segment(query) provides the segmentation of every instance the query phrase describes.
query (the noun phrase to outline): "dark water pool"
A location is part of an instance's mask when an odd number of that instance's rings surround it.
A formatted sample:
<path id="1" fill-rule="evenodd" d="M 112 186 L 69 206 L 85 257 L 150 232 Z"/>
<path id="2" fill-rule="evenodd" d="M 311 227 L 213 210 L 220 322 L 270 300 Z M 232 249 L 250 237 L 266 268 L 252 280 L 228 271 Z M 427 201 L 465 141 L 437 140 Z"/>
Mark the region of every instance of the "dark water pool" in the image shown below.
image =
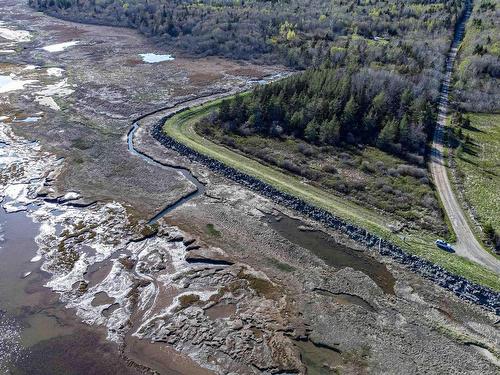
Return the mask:
<path id="1" fill-rule="evenodd" d="M 384 264 L 379 262 L 362 251 L 357 251 L 344 245 L 338 243 L 329 235 L 321 231 L 303 231 L 298 228 L 306 226 L 306 224 L 300 220 L 291 218 L 284 215 L 277 217 L 273 215 L 266 215 L 264 219 L 276 232 L 293 243 L 309 250 L 329 265 L 338 268 L 350 267 L 364 273 L 368 276 L 385 292 L 390 294 L 394 294 L 394 286 L 395 280 Z"/>

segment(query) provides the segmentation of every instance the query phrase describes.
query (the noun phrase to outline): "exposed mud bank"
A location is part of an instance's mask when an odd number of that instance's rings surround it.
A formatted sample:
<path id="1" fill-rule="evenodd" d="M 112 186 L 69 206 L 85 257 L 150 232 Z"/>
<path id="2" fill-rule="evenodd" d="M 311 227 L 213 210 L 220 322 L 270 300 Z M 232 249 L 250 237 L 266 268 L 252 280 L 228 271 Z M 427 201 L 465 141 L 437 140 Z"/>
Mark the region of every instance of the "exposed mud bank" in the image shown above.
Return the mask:
<path id="1" fill-rule="evenodd" d="M 144 153 L 138 150 L 134 146 L 134 137 L 135 133 L 139 127 L 138 121 L 145 116 L 141 116 L 138 120 L 134 121 L 133 125 L 127 135 L 128 148 L 131 153 L 140 157 L 147 162 L 167 170 L 177 172 L 189 181 L 193 185 L 194 189 L 188 192 L 173 203 L 168 205 L 149 220 L 149 224 L 154 224 L 162 217 L 177 207 L 190 200 L 196 197 L 204 194 L 205 190 L 204 184 L 197 179 L 188 169 L 173 165 L 158 162 Z"/>
<path id="2" fill-rule="evenodd" d="M 500 294 L 457 275 L 452 274 L 436 264 L 408 253 L 392 243 L 343 220 L 322 209 L 313 206 L 302 200 L 282 192 L 270 185 L 251 176 L 226 165 L 219 161 L 201 154 L 168 136 L 162 130 L 164 122 L 174 115 L 189 109 L 189 107 L 184 107 L 160 120 L 152 129 L 152 136 L 164 146 L 173 150 L 193 161 L 202 164 L 212 171 L 219 173 L 251 190 L 263 195 L 276 203 L 299 212 L 308 217 L 329 227 L 343 232 L 352 239 L 369 248 L 377 250 L 381 255 L 390 257 L 426 278 L 451 291 L 464 300 L 478 304 L 500 316 Z"/>
<path id="3" fill-rule="evenodd" d="M 40 83 L 11 93 L 0 123 L 0 149 L 6 168 L 0 168 L 0 196 L 5 189 L 6 216 L 4 259 L 18 260 L 19 268 L 0 260 L 1 275 L 0 288 L 10 293 L 27 284 L 20 307 L 30 315 L 18 322 L 31 348 L 16 374 L 184 374 L 263 374 L 332 372 L 353 373 L 391 373 L 395 367 L 401 373 L 496 373 L 492 364 L 472 347 L 452 340 L 435 327 L 446 327 L 449 332 L 466 332 L 468 342 L 480 342 L 482 347 L 495 348 L 494 314 L 466 302 L 395 264 L 386 264 L 396 279 L 394 294 L 386 294 L 366 274 L 348 267 L 338 269 L 283 237 L 260 219 L 262 213 L 277 208 L 271 201 L 197 164 L 187 165 L 185 158 L 161 146 L 150 135 L 151 127 L 171 110 L 160 112 L 142 121 L 134 139 L 136 147 L 164 165 L 181 164 L 202 181 L 210 181 L 205 195 L 192 199 L 153 226 L 144 222 L 194 187 L 177 173 L 158 167 L 127 151 L 124 134 L 130 127 L 130 119 L 164 105 L 206 93 L 243 89 L 248 82 L 265 83 L 257 78 L 274 73 L 274 68 L 241 65 L 218 59 L 187 60 L 181 56 L 159 68 L 139 61 L 138 54 L 155 47 L 129 30 L 70 24 L 28 11 L 24 0 L 3 0 L 0 18 L 16 22 L 17 27 L 33 30 L 33 44 L 8 57 L 15 66 L 1 66 L 23 79 L 38 79 Z M 63 87 L 75 89 L 71 95 L 53 94 L 60 111 L 36 101 L 39 92 Z M 16 341 L 15 328 L 0 315 L 0 345 Z M 80 40 L 82 44 L 51 54 L 40 48 L 69 40 Z M 20 231 L 31 243 L 22 253 L 7 242 Z M 13 218 L 22 216 L 37 225 L 33 234 Z M 41 116 L 37 122 L 21 122 L 29 116 Z"/>
<path id="4" fill-rule="evenodd" d="M 185 363 L 179 369 L 179 373 L 196 373 L 189 369 L 201 366 L 217 373 L 275 373 L 287 370 L 294 373 L 305 373 L 298 351 L 292 348 L 293 332 L 283 334 L 289 327 L 301 325 L 286 297 L 280 292 L 280 288 L 263 273 L 244 264 L 231 261 L 223 250 L 205 244 L 174 227 L 161 223 L 154 227 L 132 222 L 124 206 L 117 202 L 97 203 L 84 208 L 67 205 L 80 199 L 80 194 L 70 191 L 60 197 L 53 189 L 53 183 L 61 169 L 63 161 L 41 150 L 39 144 L 26 141 L 13 135 L 8 124 L 0 122 L 0 136 L 16 169 L 2 171 L 0 182 L 0 204 L 12 215 L 22 211 L 40 226 L 38 234 L 31 233 L 34 243 L 26 257 L 31 260 L 30 267 L 39 267 L 47 276 L 44 285 L 57 293 L 61 302 L 87 325 L 104 327 L 109 341 L 116 343 L 126 357 L 128 350 L 133 352 L 137 338 L 144 344 L 154 342 L 158 346 L 174 349 L 181 354 Z M 150 344 L 136 363 L 161 369 L 170 374 L 175 365 L 167 355 L 159 364 L 154 354 L 152 359 L 147 355 L 152 349 Z M 36 350 L 51 350 L 52 346 L 44 347 Z M 55 342 L 44 343 L 58 348 Z M 227 311 L 225 304 L 236 312 Z M 215 307 L 209 314 L 204 311 Z"/>

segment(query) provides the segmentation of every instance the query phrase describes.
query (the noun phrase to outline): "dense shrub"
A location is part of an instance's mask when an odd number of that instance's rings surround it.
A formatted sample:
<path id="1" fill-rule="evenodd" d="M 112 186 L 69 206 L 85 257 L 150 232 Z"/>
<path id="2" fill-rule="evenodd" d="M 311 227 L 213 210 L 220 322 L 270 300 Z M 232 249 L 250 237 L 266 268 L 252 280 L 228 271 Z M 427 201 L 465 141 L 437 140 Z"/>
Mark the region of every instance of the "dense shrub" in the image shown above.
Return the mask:
<path id="1" fill-rule="evenodd" d="M 427 173 L 428 172 L 424 169 L 420 168 L 410 165 L 406 165 L 402 164 L 404 165 L 398 165 L 397 169 L 397 173 L 402 176 L 409 176 L 419 179 L 417 178 L 422 178 L 426 177 Z"/>
<path id="2" fill-rule="evenodd" d="M 361 144 L 375 145 L 383 150 L 403 156 L 413 163 L 422 163 L 425 146 L 435 119 L 435 109 L 444 62 L 454 23 L 462 12 L 464 3 L 458 0 L 377 0 L 369 1 L 347 0 L 276 0 L 272 1 L 258 0 L 235 1 L 219 0 L 104 0 L 28 0 L 33 7 L 66 17 L 133 27 L 163 43 L 199 56 L 215 55 L 273 63 L 280 62 L 296 68 L 312 68 L 304 74 L 256 91 L 248 98 L 222 108 L 218 123 L 224 130 L 245 136 L 254 133 L 274 137 L 292 135 L 308 142 L 322 145 Z M 485 60 L 484 65 L 476 65 L 488 74 L 497 74 L 497 70 Z M 491 13 L 491 7 L 482 7 Z"/>

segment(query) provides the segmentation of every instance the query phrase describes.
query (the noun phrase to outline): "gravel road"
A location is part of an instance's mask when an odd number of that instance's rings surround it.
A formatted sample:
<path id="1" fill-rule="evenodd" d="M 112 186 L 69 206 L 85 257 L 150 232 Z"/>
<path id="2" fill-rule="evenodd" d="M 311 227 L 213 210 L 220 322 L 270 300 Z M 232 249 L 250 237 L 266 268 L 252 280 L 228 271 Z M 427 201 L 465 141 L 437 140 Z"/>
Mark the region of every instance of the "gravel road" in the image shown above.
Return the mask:
<path id="1" fill-rule="evenodd" d="M 453 246 L 457 254 L 480 264 L 500 274 L 500 261 L 484 249 L 475 237 L 466 218 L 463 210 L 453 191 L 448 177 L 446 164 L 443 155 L 443 133 L 448 114 L 449 100 L 449 87 L 454 64 L 456 57 L 459 45 L 462 39 L 466 22 L 470 15 L 470 4 L 469 9 L 461 22 L 457 28 L 448 58 L 446 68 L 446 72 L 441 89 L 439 108 L 438 120 L 435 131 L 431 153 L 430 169 L 438 192 L 446 213 L 450 220 L 457 237 L 457 243 Z"/>

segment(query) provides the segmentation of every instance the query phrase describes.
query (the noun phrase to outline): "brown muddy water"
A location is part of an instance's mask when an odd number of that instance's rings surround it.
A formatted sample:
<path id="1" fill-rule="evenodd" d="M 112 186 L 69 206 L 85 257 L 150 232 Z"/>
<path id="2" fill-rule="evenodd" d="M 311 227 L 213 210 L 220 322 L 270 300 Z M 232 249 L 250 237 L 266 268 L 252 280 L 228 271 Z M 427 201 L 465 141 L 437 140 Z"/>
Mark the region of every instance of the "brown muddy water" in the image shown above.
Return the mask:
<path id="1" fill-rule="evenodd" d="M 372 279 L 385 293 L 394 294 L 394 287 L 395 279 L 384 264 L 379 262 L 362 251 L 358 251 L 336 242 L 334 238 L 322 231 L 300 230 L 299 227 L 307 227 L 307 224 L 300 220 L 283 215 L 278 217 L 273 215 L 267 215 L 263 218 L 273 230 L 291 242 L 310 251 L 321 259 L 330 266 L 337 268 L 341 268 L 350 267 L 364 273 Z"/>
<path id="2" fill-rule="evenodd" d="M 370 304 L 360 297 L 353 295 L 345 293 L 334 293 L 326 290 L 316 289 L 315 290 L 317 293 L 331 298 L 338 304 L 343 305 L 356 305 L 361 307 L 371 312 L 377 311 Z"/>
<path id="3" fill-rule="evenodd" d="M 318 346 L 310 341 L 296 341 L 295 344 L 301 354 L 301 358 L 307 369 L 307 375 L 329 375 L 339 373 L 333 369 L 337 368 L 344 363 L 341 353 L 329 348 Z"/>
<path id="4" fill-rule="evenodd" d="M 212 320 L 229 318 L 235 314 L 237 310 L 237 308 L 235 304 L 228 304 L 220 303 L 206 309 L 205 314 Z"/>
<path id="5" fill-rule="evenodd" d="M 111 297 L 110 298 L 106 292 L 98 292 L 94 297 L 94 298 L 91 303 L 92 306 L 109 305 L 114 303 L 115 301 L 115 299 Z"/>
<path id="6" fill-rule="evenodd" d="M 150 342 L 146 340 L 139 339 L 129 335 L 126 339 L 128 344 L 125 349 L 125 355 L 129 358 L 137 363 L 142 364 L 157 369 L 163 369 L 159 374 L 170 375 L 214 375 L 214 373 L 207 369 L 199 367 L 192 359 L 178 352 L 170 346 Z"/>
<path id="7" fill-rule="evenodd" d="M 73 311 L 66 309 L 58 302 L 58 296 L 43 286 L 47 279 L 47 274 L 39 270 L 40 262 L 29 262 L 36 255 L 36 245 L 34 239 L 38 232 L 38 226 L 23 212 L 7 213 L 0 207 L 0 326 L 4 328 L 9 325 L 9 337 L 0 337 L 0 373 L 22 375 L 60 375 L 117 374 L 131 375 L 139 372 L 129 367 L 120 359 L 117 346 L 106 342 L 103 333 L 77 321 Z M 29 276 L 23 277 L 28 272 L 32 272 Z"/>

